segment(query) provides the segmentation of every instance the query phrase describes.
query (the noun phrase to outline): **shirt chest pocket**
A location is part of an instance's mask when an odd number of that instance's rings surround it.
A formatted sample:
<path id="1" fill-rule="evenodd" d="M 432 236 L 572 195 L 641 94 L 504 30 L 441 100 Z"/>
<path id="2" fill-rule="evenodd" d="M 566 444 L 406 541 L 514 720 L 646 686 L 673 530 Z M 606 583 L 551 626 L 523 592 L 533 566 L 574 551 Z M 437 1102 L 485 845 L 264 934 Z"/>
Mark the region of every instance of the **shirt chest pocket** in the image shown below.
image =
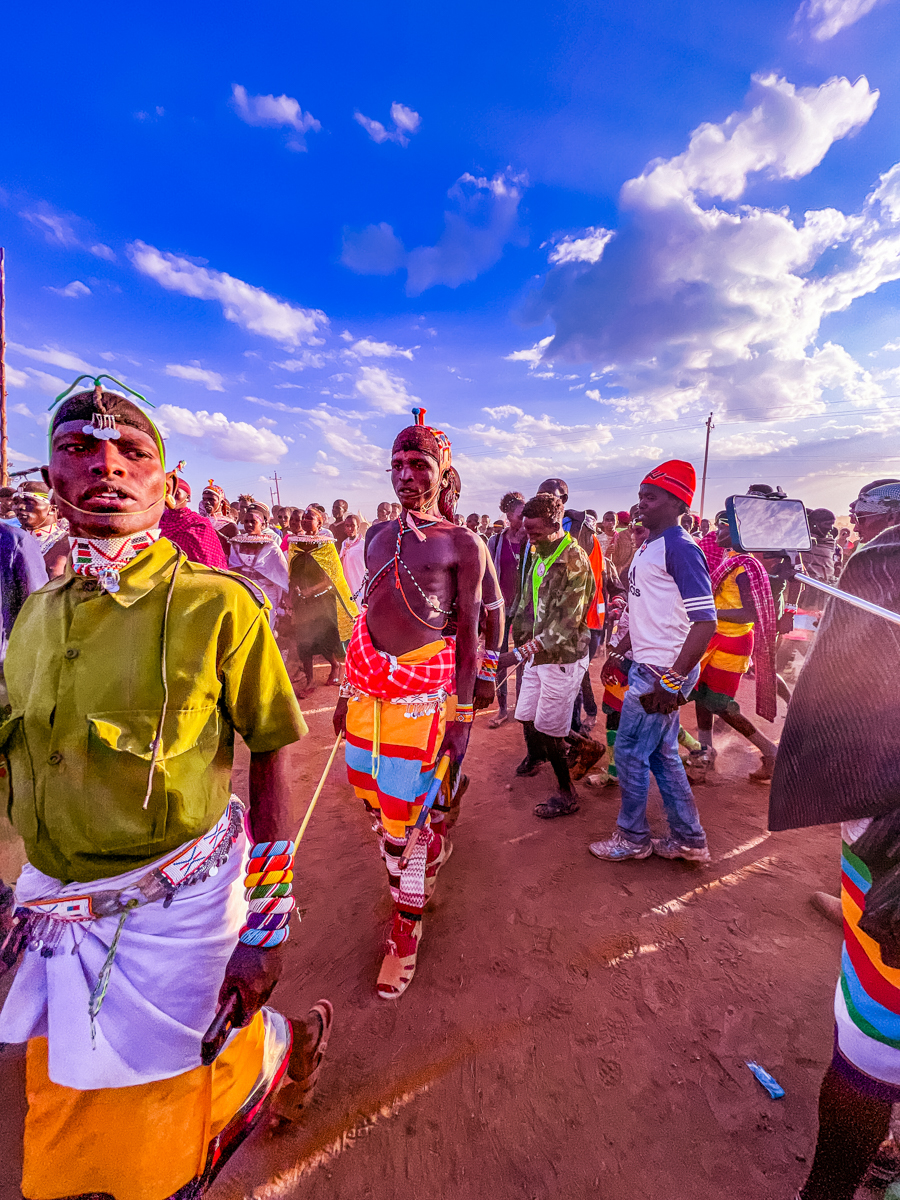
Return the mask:
<path id="1" fill-rule="evenodd" d="M 107 853 L 130 845 L 133 839 L 142 837 L 152 842 L 164 838 L 172 818 L 181 824 L 191 803 L 191 782 L 202 780 L 219 750 L 220 716 L 216 705 L 188 709 L 169 709 L 166 713 L 159 752 L 153 763 L 153 744 L 158 732 L 159 709 L 97 712 L 88 715 L 88 755 L 85 782 L 87 795 L 104 796 L 104 804 L 90 806 L 92 833 Z"/>
<path id="2" fill-rule="evenodd" d="M 14 711 L 0 727 L 0 804 L 4 813 L 16 822 L 19 832 L 32 837 L 36 831 L 36 822 L 34 814 L 34 775 L 29 751 L 24 735 L 24 712 Z M 13 786 L 13 775 L 15 775 L 15 790 Z M 17 810 L 13 814 L 14 803 Z"/>

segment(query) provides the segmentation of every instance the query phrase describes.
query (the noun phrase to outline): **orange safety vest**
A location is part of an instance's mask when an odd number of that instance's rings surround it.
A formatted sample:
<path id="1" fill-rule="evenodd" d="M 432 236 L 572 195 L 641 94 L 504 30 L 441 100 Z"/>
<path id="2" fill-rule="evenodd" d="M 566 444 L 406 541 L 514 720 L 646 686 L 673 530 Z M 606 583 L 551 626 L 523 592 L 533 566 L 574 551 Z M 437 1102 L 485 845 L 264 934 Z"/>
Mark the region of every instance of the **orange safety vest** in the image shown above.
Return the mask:
<path id="1" fill-rule="evenodd" d="M 590 629 L 597 630 L 602 629 L 605 621 L 606 610 L 603 578 L 604 572 L 604 562 L 603 551 L 595 534 L 589 559 L 596 586 L 595 595 L 588 612 L 587 619 L 587 624 Z"/>

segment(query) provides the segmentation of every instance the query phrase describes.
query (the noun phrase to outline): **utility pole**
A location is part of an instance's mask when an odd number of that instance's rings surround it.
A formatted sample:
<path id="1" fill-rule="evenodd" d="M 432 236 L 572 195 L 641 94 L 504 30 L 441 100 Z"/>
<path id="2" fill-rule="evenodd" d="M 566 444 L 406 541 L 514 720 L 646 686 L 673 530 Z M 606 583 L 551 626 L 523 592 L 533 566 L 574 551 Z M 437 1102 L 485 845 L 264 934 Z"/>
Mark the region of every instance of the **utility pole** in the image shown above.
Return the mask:
<path id="1" fill-rule="evenodd" d="M 699 518 L 702 523 L 704 512 L 705 496 L 710 437 L 711 432 L 715 427 L 713 423 L 713 413 L 711 412 L 706 422 L 706 438 L 702 478 Z"/>
<path id="2" fill-rule="evenodd" d="M 279 478 L 277 474 L 277 470 L 275 470 L 272 478 L 275 484 L 275 502 L 280 508 L 281 504 L 279 485 Z"/>
<path id="3" fill-rule="evenodd" d="M 5 317 L 5 249 L 0 246 L 0 485 L 8 486 L 8 470 L 7 403 L 5 356 L 6 340 Z"/>

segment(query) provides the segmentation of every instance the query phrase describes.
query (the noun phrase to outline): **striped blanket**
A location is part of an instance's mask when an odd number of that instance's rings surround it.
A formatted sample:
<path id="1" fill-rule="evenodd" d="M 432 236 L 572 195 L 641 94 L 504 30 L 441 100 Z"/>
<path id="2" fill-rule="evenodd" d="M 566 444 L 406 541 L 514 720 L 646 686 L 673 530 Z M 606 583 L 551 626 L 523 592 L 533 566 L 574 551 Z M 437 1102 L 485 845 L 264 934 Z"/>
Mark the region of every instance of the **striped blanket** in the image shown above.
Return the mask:
<path id="1" fill-rule="evenodd" d="M 769 828 L 779 830 L 878 816 L 900 807 L 900 758 L 897 732 L 900 727 L 900 627 L 834 598 L 827 601 L 816 639 L 793 693 L 780 743 L 770 796 Z M 841 577 L 842 589 L 900 613 L 900 526 L 892 526 L 853 553 Z"/>

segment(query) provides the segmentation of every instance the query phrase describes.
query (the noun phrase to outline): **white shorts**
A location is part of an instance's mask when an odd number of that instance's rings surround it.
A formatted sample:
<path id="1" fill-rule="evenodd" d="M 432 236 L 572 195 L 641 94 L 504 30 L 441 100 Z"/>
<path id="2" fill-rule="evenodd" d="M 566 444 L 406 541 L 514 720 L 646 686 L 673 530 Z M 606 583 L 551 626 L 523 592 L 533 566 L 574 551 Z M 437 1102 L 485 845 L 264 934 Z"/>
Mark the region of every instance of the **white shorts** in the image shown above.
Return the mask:
<path id="1" fill-rule="evenodd" d="M 589 659 L 586 655 L 576 662 L 567 664 L 526 664 L 515 712 L 515 718 L 521 722 L 532 721 L 539 732 L 552 737 L 565 737 L 570 731 L 574 705 Z"/>

